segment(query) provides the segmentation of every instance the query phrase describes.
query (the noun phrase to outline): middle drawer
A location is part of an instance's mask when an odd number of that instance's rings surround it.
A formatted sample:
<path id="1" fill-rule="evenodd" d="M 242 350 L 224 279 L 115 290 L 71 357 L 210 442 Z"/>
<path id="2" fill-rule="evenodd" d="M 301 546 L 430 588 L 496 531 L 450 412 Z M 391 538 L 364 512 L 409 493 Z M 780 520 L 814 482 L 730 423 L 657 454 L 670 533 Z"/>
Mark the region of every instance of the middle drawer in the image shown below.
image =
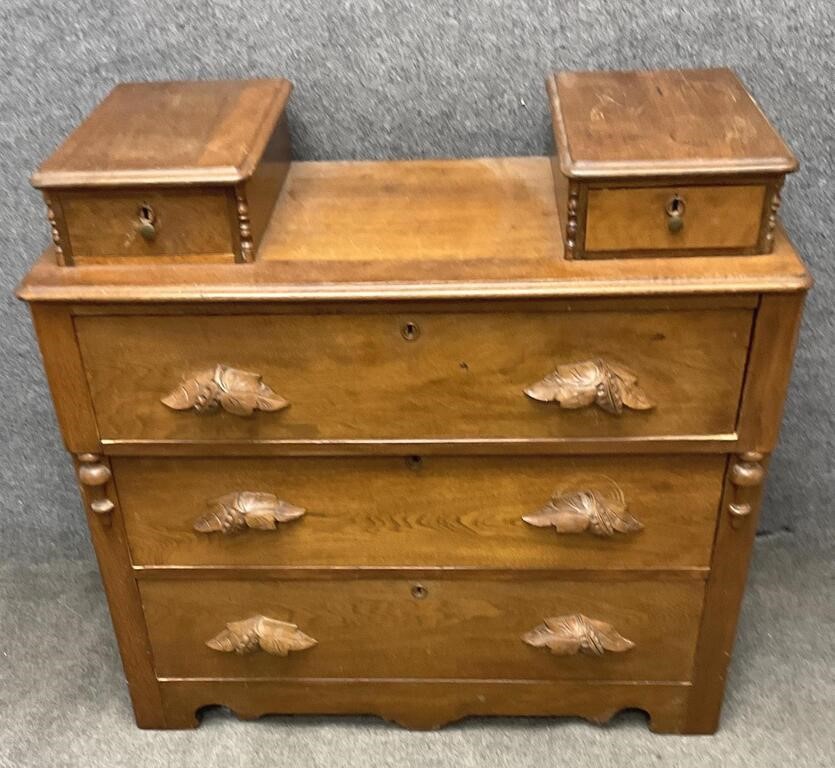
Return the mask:
<path id="1" fill-rule="evenodd" d="M 704 568 L 708 567 L 726 459 L 720 455 L 602 457 L 484 456 L 249 458 L 113 458 L 112 464 L 134 564 L 146 566 L 451 567 L 534 569 L 653 569 Z"/>

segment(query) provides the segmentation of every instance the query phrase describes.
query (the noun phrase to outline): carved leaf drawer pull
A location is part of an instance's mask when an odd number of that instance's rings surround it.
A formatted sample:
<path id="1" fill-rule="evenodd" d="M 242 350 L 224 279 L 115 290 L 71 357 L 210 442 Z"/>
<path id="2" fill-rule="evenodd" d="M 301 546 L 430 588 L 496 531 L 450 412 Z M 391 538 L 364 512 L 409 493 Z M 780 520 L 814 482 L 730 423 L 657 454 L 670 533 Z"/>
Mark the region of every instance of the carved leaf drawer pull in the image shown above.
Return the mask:
<path id="1" fill-rule="evenodd" d="M 259 649 L 274 655 L 285 656 L 292 651 L 301 651 L 315 646 L 317 641 L 303 632 L 294 624 L 274 619 L 261 615 L 255 615 L 246 619 L 228 623 L 225 629 L 206 643 L 209 648 L 223 652 L 234 652 L 241 655 L 251 653 Z"/>
<path id="2" fill-rule="evenodd" d="M 650 410 L 655 405 L 637 383 L 637 376 L 627 368 L 599 359 L 558 366 L 554 372 L 524 390 L 527 396 L 540 402 L 556 402 L 561 408 L 576 409 L 595 404 L 608 413 L 620 415 L 625 407 L 635 410 Z"/>
<path id="3" fill-rule="evenodd" d="M 521 636 L 524 642 L 534 647 L 548 647 L 553 654 L 562 656 L 575 655 L 579 653 L 600 656 L 607 652 L 622 653 L 634 647 L 634 643 L 621 635 L 608 623 L 587 617 L 581 614 L 573 614 L 544 619 L 544 623 Z"/>
<path id="4" fill-rule="evenodd" d="M 289 407 L 289 402 L 277 394 L 263 382 L 260 374 L 240 370 L 222 365 L 218 365 L 213 368 L 184 377 L 179 386 L 160 401 L 173 410 L 193 410 L 199 413 L 212 411 L 220 407 L 232 414 L 242 416 L 250 416 L 255 411 L 277 411 Z"/>
<path id="5" fill-rule="evenodd" d="M 292 521 L 303 516 L 307 510 L 279 499 L 274 494 L 254 492 L 234 492 L 206 502 L 209 511 L 196 519 L 193 525 L 194 530 L 203 533 L 218 533 L 228 534 L 248 528 L 263 530 L 275 530 L 278 523 Z"/>
<path id="6" fill-rule="evenodd" d="M 643 524 L 628 512 L 623 492 L 617 485 L 612 484 L 612 491 L 608 493 L 597 490 L 584 490 L 555 493 L 545 505 L 534 514 L 523 516 L 523 521 L 535 527 L 554 527 L 557 533 L 573 534 L 587 531 L 598 536 L 610 537 L 617 533 L 633 533 L 643 529 Z"/>

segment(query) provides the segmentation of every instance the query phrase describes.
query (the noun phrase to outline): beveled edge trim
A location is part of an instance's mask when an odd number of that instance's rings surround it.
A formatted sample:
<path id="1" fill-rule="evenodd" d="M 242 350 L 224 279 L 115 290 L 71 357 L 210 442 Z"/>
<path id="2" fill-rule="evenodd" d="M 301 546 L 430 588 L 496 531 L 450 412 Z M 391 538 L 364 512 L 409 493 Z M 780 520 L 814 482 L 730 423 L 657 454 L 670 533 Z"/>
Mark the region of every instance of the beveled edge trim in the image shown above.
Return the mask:
<path id="1" fill-rule="evenodd" d="M 570 152 L 566 128 L 562 116 L 562 108 L 559 96 L 557 71 L 546 76 L 546 88 L 552 121 L 552 130 L 558 165 L 561 173 L 571 179 L 571 170 L 573 163 Z"/>
<path id="2" fill-rule="evenodd" d="M 238 165 L 223 165 L 200 168 L 189 166 L 177 168 L 151 169 L 68 171 L 52 171 L 44 167 L 72 136 L 112 94 L 115 88 L 94 108 L 54 152 L 38 168 L 30 177 L 30 184 L 37 189 L 67 189 L 77 187 L 111 188 L 128 185 L 152 186 L 207 185 L 226 185 L 244 181 L 250 177 L 259 163 L 273 130 L 277 126 L 294 86 L 289 79 L 280 78 L 260 78 L 260 82 L 273 82 L 276 86 L 273 99 L 261 122 L 256 129 L 250 150 Z"/>
<path id="3" fill-rule="evenodd" d="M 245 566 L 208 566 L 134 565 L 131 569 L 136 580 L 269 580 L 313 580 L 320 581 L 354 579 L 414 580 L 419 579 L 514 581 L 556 580 L 561 581 L 623 581 L 706 582 L 710 572 L 710 566 L 696 566 L 671 569 L 637 569 L 623 568 L 601 569 L 513 569 L 505 567 L 461 566 L 262 566 L 257 565 Z"/>
<path id="4" fill-rule="evenodd" d="M 732 259 L 733 272 L 683 276 L 676 273 L 683 261 L 675 258 L 625 259 L 619 261 L 620 277 L 613 277 L 592 260 L 567 261 L 560 258 L 548 267 L 557 270 L 550 276 L 516 279 L 469 279 L 465 277 L 443 281 L 403 281 L 367 279 L 341 282 L 288 281 L 281 261 L 257 260 L 251 263 L 207 264 L 170 263 L 156 266 L 151 273 L 111 264 L 65 269 L 57 264 L 54 247 L 48 247 L 14 290 L 18 299 L 30 302 L 92 302 L 97 304 L 225 302 L 264 303 L 276 302 L 329 303 L 360 301 L 413 301 L 461 299 L 537 299 L 673 298 L 685 296 L 803 292 L 812 286 L 812 277 L 792 246 L 781 224 L 776 224 L 774 248 L 771 254 L 726 257 Z M 705 255 L 695 258 L 700 265 L 722 264 L 724 260 Z M 764 272 L 753 274 L 740 272 L 754 266 Z"/>
<path id="5" fill-rule="evenodd" d="M 663 175 L 693 178 L 716 175 L 745 175 L 758 173 L 776 175 L 794 172 L 798 166 L 797 161 L 792 162 L 779 158 L 764 158 L 756 160 L 743 160 L 716 162 L 694 161 L 687 162 L 675 161 L 642 161 L 572 162 L 567 168 L 560 164 L 561 169 L 567 177 L 579 180 L 595 180 L 603 178 L 617 179 L 654 177 Z"/>
<path id="6" fill-rule="evenodd" d="M 104 302 L 108 303 L 216 301 L 244 301 L 249 302 L 294 301 L 418 300 L 433 299 L 576 298 L 661 296 L 715 294 L 719 290 L 717 277 L 656 279 L 652 284 L 641 278 L 597 281 L 591 278 L 474 282 L 401 283 L 371 282 L 353 283 L 267 284 L 231 284 L 227 286 L 196 283 L 193 287 L 181 284 L 155 285 L 38 284 L 31 272 L 17 286 L 15 294 L 18 299 L 30 302 Z M 727 290 L 734 293 L 780 293 L 806 290 L 812 286 L 811 276 L 805 271 L 789 275 L 766 276 L 735 281 Z M 256 268 L 261 262 L 230 265 L 237 270 Z M 52 248 L 45 254 L 51 263 L 55 258 Z M 97 266 L 86 266 L 85 270 L 96 270 Z M 652 258 L 653 262 L 660 263 L 664 259 Z M 738 258 L 759 258 L 752 255 Z"/>
<path id="7" fill-rule="evenodd" d="M 626 178 L 640 178 L 659 175 L 694 176 L 762 173 L 767 174 L 783 174 L 795 172 L 799 167 L 799 161 L 740 79 L 743 91 L 783 145 L 785 156 L 715 161 L 638 160 L 618 161 L 575 161 L 571 156 L 569 140 L 562 116 L 562 108 L 559 96 L 558 76 L 563 72 L 557 71 L 546 76 L 546 88 L 551 109 L 553 132 L 561 172 L 568 178 L 585 181 L 596 180 L 604 177 L 621 179 Z M 706 68 L 728 71 L 739 81 L 737 74 L 730 68 Z"/>
<path id="8" fill-rule="evenodd" d="M 198 169 L 193 167 L 172 168 L 165 171 L 165 177 L 162 181 L 160 171 L 152 169 L 109 172 L 105 179 L 99 171 L 80 172 L 81 171 L 50 174 L 50 178 L 47 182 L 37 173 L 31 176 L 32 187 L 43 190 L 68 190 L 78 188 L 90 189 L 135 186 L 149 187 L 203 185 L 208 186 L 233 184 L 241 180 L 241 171 L 234 165 L 221 165 Z"/>
<path id="9" fill-rule="evenodd" d="M 143 303 L 139 304 L 73 303 L 69 305 L 74 316 L 139 316 L 148 317 L 186 314 L 196 316 L 262 315 L 323 314 L 354 315 L 447 314 L 479 316 L 492 313 L 547 314 L 614 312 L 653 314 L 692 310 L 717 311 L 731 309 L 757 309 L 760 305 L 760 293 L 714 293 L 708 294 L 638 297 L 603 297 L 551 298 L 525 301 L 523 305 L 514 299 L 489 300 L 468 302 L 466 306 L 452 309 L 447 301 L 418 300 L 354 301 L 349 303 L 317 302 L 259 302 L 256 306 L 249 302 L 189 302 Z"/>
<path id="10" fill-rule="evenodd" d="M 757 245 L 752 246 L 730 247 L 720 249 L 714 248 L 666 248 L 634 250 L 626 249 L 596 250 L 585 250 L 583 258 L 590 260 L 623 259 L 679 258 L 695 257 L 718 258 L 733 256 L 758 255 Z"/>
<path id="11" fill-rule="evenodd" d="M 618 680 L 541 678 L 522 679 L 518 678 L 431 678 L 407 677 L 398 678 L 388 677 L 293 677 L 277 675 L 273 677 L 183 677 L 163 676 L 157 677 L 157 682 L 170 684 L 187 683 L 231 683 L 272 682 L 279 680 L 308 684 L 365 684 L 369 683 L 394 684 L 404 683 L 409 684 L 444 684 L 523 685 L 558 685 L 564 683 L 573 683 L 584 686 L 633 686 L 637 687 L 656 686 L 692 687 L 692 682 L 687 680 Z"/>
<path id="12" fill-rule="evenodd" d="M 684 453 L 725 453 L 735 451 L 739 437 L 735 432 L 726 434 L 621 438 L 471 439 L 291 440 L 167 440 L 102 438 L 101 443 L 104 455 L 119 456 L 289 455 L 308 456 L 377 455 L 389 456 L 474 454 L 479 455 L 555 454 Z"/>

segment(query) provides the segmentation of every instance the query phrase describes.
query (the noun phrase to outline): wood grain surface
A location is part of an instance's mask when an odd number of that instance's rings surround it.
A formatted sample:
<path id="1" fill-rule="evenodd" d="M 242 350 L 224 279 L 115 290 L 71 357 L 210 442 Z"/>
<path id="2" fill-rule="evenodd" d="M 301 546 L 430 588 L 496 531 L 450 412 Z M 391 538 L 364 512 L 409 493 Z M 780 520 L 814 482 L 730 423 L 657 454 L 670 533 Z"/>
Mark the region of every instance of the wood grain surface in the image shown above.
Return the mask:
<path id="1" fill-rule="evenodd" d="M 261 80 L 130 83 L 118 85 L 73 133 L 39 168 L 31 181 L 38 188 L 94 186 L 164 185 L 201 182 L 228 184 L 248 178 L 255 168 L 289 97 L 292 85 L 282 78 Z"/>
<path id="2" fill-rule="evenodd" d="M 336 581 L 143 581 L 139 582 L 158 678 L 404 678 L 513 680 L 684 681 L 690 680 L 704 588 L 703 582 L 554 582 L 545 579 L 520 583 L 432 579 L 417 584 L 405 579 Z M 584 655 L 561 657 L 525 644 L 520 637 L 548 616 L 578 612 L 609 622 L 636 644 L 631 651 L 599 657 Z M 314 648 L 282 658 L 261 652 L 243 656 L 215 652 L 204 644 L 229 623 L 255 614 L 290 622 L 319 642 Z M 421 598 L 414 596 L 416 585 L 423 589 Z"/>
<path id="3" fill-rule="evenodd" d="M 702 616 L 693 682 L 694 688 L 688 706 L 687 729 L 695 733 L 713 733 L 718 729 L 729 665 L 736 635 L 737 622 L 745 588 L 752 547 L 756 533 L 763 492 L 763 481 L 768 461 L 753 463 L 760 473 L 751 475 L 753 483 L 742 489 L 749 511 L 744 517 L 736 518 L 731 513 L 731 505 L 740 489 L 733 486 L 734 466 L 741 463 L 741 456 L 732 461 L 718 522 L 710 577 L 707 585 L 704 611 Z"/>
<path id="4" fill-rule="evenodd" d="M 163 256 L 175 259 L 190 259 L 198 254 L 201 260 L 214 256 L 216 261 L 233 262 L 235 258 L 232 230 L 228 212 L 230 191 L 219 188 L 169 188 L 161 191 L 134 188 L 108 192 L 66 191 L 60 194 L 73 260 L 76 265 L 102 263 L 108 260 L 121 259 L 125 263 L 153 262 Z M 147 204 L 153 208 L 157 235 L 151 240 L 143 239 L 138 230 L 139 208 Z"/>
<path id="5" fill-rule="evenodd" d="M 541 171 L 541 158 L 495 158 L 464 161 L 400 161 L 345 163 L 310 163 L 293 165 L 293 184 L 277 210 L 262 259 L 268 261 L 314 260 L 329 263 L 336 273 L 340 262 L 369 262 L 407 259 L 436 262 L 439 269 L 454 268 L 455 263 L 477 258 L 487 261 L 513 258 L 529 262 L 556 257 L 554 232 L 558 226 L 550 180 Z"/>
<path id="6" fill-rule="evenodd" d="M 697 456 L 552 458 L 539 456 L 519 457 L 214 458 L 116 458 L 112 461 L 134 565 L 183 566 L 366 567 L 460 567 L 498 569 L 602 570 L 703 568 L 708 567 L 725 464 L 724 455 Z M 590 533 L 558 535 L 553 528 L 534 528 L 521 520 L 542 507 L 557 489 L 597 489 L 609 494 L 613 483 L 622 491 L 630 513 L 642 521 L 643 531 L 604 538 Z M 275 530 L 244 530 L 231 535 L 209 535 L 193 530 L 194 521 L 206 511 L 206 502 L 239 489 L 273 494 L 306 510 L 304 516 Z"/>
<path id="7" fill-rule="evenodd" d="M 165 727 L 159 686 L 154 674 L 153 661 L 138 584 L 131 573 L 126 534 L 118 508 L 118 494 L 112 479 L 108 479 L 102 490 L 115 504 L 115 513 L 107 521 L 93 510 L 92 502 L 99 496 L 88 486 L 80 484 L 81 496 L 114 629 L 136 721 L 140 727 L 151 728 Z M 74 463 L 77 472 L 80 466 L 77 458 Z M 106 459 L 101 460 L 107 468 Z"/>
<path id="8" fill-rule="evenodd" d="M 757 314 L 757 320 L 752 340 L 747 380 L 741 404 L 739 429 L 741 442 L 738 452 L 755 451 L 770 453 L 776 446 L 782 419 L 783 409 L 788 388 L 797 341 L 800 330 L 805 294 L 763 295 Z"/>
<path id="9" fill-rule="evenodd" d="M 656 176 L 660 175 L 718 173 L 732 171 L 785 173 L 796 169 L 797 161 L 735 74 L 729 69 L 694 70 L 563 72 L 552 76 L 550 94 L 560 120 L 555 131 L 563 173 L 575 177 Z"/>
<path id="10" fill-rule="evenodd" d="M 680 259 L 619 259 L 600 262 L 565 260 L 550 160 L 543 157 L 433 161 L 339 162 L 292 163 L 255 264 L 172 264 L 126 268 L 112 265 L 90 266 L 82 271 L 59 268 L 51 248 L 18 288 L 18 296 L 30 301 L 254 301 L 343 301 L 425 299 L 710 295 L 804 290 L 811 282 L 807 272 L 781 228 L 777 228 L 773 254 L 716 258 L 709 255 Z"/>
<path id="11" fill-rule="evenodd" d="M 659 250 L 720 250 L 728 248 L 754 248 L 758 242 L 766 188 L 762 185 L 684 186 L 633 188 L 602 188 L 589 190 L 586 213 L 585 248 L 587 257 L 593 257 L 593 252 L 636 252 Z M 683 228 L 675 233 L 669 231 L 665 206 L 675 193 L 684 201 Z"/>
<path id="12" fill-rule="evenodd" d="M 488 437 L 620 437 L 734 432 L 752 313 L 748 310 L 564 314 L 532 313 L 468 314 L 463 306 L 458 314 L 268 316 L 78 317 L 76 325 L 102 437 L 126 439 L 268 439 Z M 523 391 L 560 365 L 598 356 L 634 370 L 642 387 L 657 404 L 653 410 L 612 415 L 595 408 L 569 410 L 529 399 Z M 260 374 L 267 385 L 291 404 L 286 410 L 244 418 L 221 411 L 210 414 L 172 411 L 159 402 L 184 378 L 221 364 Z M 401 333 L 409 322 L 419 327 L 419 336 L 410 342 Z"/>
<path id="13" fill-rule="evenodd" d="M 63 305 L 31 305 L 30 310 L 52 399 L 65 447 L 73 453 L 98 452 L 100 448 L 100 438 L 70 308 Z"/>
<path id="14" fill-rule="evenodd" d="M 227 705 L 245 719 L 268 713 L 373 713 L 414 728 L 432 728 L 468 715 L 576 715 L 603 722 L 624 707 L 644 709 L 657 732 L 704 733 L 716 728 L 770 450 L 776 441 L 808 274 L 777 220 L 782 180 L 797 161 L 730 71 L 569 73 L 548 80 L 559 157 L 290 164 L 286 80 L 119 86 L 32 178 L 46 193 L 52 245 L 17 290 L 31 308 L 63 437 L 74 460 L 138 723 L 141 727 L 194 727 L 201 706 Z M 148 201 L 158 216 L 150 244 L 137 238 L 137 208 Z M 674 191 L 685 201 L 684 224 L 663 209 Z"/>
<path id="15" fill-rule="evenodd" d="M 605 723 L 622 709 L 639 709 L 649 714 L 649 728 L 656 733 L 687 733 L 686 708 L 691 689 L 687 683 L 649 684 L 559 681 L 516 681 L 512 683 L 468 680 L 444 681 L 360 680 L 295 680 L 265 681 L 248 679 L 244 681 L 166 681 L 159 683 L 163 696 L 166 728 L 181 729 L 194 728 L 199 724 L 198 712 L 213 706 L 227 707 L 242 720 L 253 720 L 265 714 L 332 714 L 341 715 L 372 714 L 411 729 L 430 730 L 471 715 L 560 716 L 582 717 L 594 723 Z"/>

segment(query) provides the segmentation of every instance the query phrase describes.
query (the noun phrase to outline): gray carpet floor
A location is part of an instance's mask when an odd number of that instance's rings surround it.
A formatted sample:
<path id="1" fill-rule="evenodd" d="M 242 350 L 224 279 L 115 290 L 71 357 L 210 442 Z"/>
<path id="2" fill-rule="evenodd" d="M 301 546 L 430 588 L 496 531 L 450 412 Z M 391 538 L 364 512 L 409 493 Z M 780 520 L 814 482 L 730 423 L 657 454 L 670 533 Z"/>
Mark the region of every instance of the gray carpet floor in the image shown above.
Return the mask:
<path id="1" fill-rule="evenodd" d="M 713 766 L 753 768 L 835 765 L 835 605 L 833 601 L 835 554 L 825 542 L 811 548 L 789 532 L 758 537 L 728 688 L 722 726 L 715 737 L 680 737 L 651 735 L 642 714 L 627 711 L 602 728 L 574 719 L 481 718 L 465 720 L 437 732 L 412 733 L 374 718 L 267 717 L 255 722 L 240 722 L 224 711 L 209 711 L 198 730 L 174 732 L 141 731 L 135 727 L 94 559 L 31 566 L 6 563 L 0 567 L 0 764 L 3 768 L 72 766 L 117 768 L 121 766 L 189 766 L 235 768 L 239 766 L 399 766 L 573 766 Z"/>

